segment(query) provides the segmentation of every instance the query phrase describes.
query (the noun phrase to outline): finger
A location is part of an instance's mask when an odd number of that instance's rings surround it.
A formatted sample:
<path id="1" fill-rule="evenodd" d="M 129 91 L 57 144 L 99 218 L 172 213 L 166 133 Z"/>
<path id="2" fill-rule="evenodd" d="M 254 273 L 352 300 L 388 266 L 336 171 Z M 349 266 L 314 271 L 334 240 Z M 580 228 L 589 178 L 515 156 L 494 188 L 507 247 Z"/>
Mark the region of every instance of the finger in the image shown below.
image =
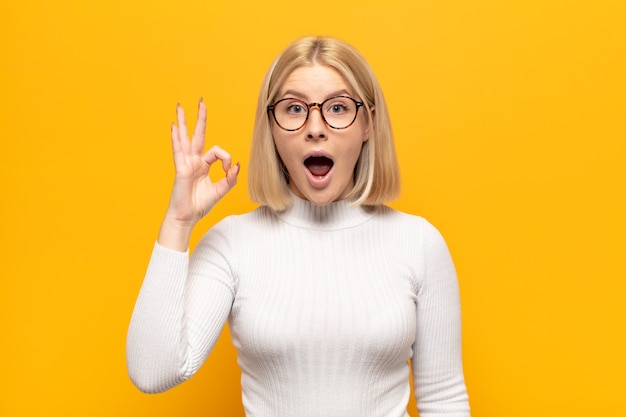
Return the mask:
<path id="1" fill-rule="evenodd" d="M 173 152 L 174 162 L 176 167 L 181 167 L 184 163 L 184 156 L 180 141 L 180 138 L 178 128 L 173 122 L 171 128 L 172 152 Z"/>
<path id="2" fill-rule="evenodd" d="M 178 102 L 177 107 L 177 111 L 178 129 L 180 141 L 181 146 L 184 153 L 187 154 L 190 152 L 190 147 L 189 140 L 186 123 L 185 113 L 181 105 Z"/>
<path id="3" fill-rule="evenodd" d="M 227 172 L 226 177 L 215 183 L 217 194 L 222 197 L 235 186 L 237 182 L 237 178 L 240 170 L 240 166 L 238 162 L 237 164 L 231 167 Z"/>
<path id="4" fill-rule="evenodd" d="M 176 108 L 177 117 L 177 121 L 180 133 L 181 138 L 184 139 L 188 139 L 186 123 L 186 119 L 184 110 L 180 104 L 181 103 L 177 103 Z"/>
<path id="5" fill-rule="evenodd" d="M 208 165 L 211 165 L 217 161 L 221 159 L 224 171 L 228 171 L 231 167 L 232 162 L 232 158 L 230 154 L 218 146 L 214 146 L 204 154 L 203 159 Z"/>
<path id="6" fill-rule="evenodd" d="M 228 170 L 226 176 L 226 180 L 229 185 L 229 189 L 231 188 L 236 184 L 238 175 L 240 171 L 240 163 L 238 162 Z"/>
<path id="7" fill-rule="evenodd" d="M 201 97 L 199 102 L 198 109 L 198 116 L 192 141 L 192 150 L 194 154 L 201 155 L 203 154 L 205 143 L 206 116 L 206 106 Z"/>

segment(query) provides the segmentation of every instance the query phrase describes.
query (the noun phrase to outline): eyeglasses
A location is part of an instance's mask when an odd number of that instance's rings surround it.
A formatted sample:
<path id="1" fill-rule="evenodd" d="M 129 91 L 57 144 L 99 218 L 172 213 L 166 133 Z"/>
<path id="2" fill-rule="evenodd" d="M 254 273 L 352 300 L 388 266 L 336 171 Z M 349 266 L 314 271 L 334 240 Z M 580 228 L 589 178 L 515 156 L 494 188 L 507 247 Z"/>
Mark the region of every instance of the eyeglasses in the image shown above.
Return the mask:
<path id="1" fill-rule="evenodd" d="M 312 103 L 308 104 L 301 100 L 293 98 L 284 98 L 267 107 L 267 111 L 272 113 L 274 119 L 278 126 L 287 131 L 295 131 L 300 129 L 306 124 L 312 108 L 317 107 L 320 111 L 322 118 L 327 125 L 334 129 L 345 129 L 352 125 L 356 119 L 359 108 L 365 104 L 347 96 L 336 96 L 327 99 L 320 103 Z"/>

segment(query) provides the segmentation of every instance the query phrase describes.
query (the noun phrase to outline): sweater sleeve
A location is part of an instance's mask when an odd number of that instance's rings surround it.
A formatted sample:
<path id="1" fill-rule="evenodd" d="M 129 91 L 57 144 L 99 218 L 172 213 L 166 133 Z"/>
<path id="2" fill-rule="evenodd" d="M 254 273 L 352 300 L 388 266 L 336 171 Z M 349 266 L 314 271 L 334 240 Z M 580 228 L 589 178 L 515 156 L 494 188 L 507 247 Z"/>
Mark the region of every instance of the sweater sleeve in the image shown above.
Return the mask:
<path id="1" fill-rule="evenodd" d="M 429 223 L 424 221 L 422 253 L 422 267 L 418 285 L 417 310 L 417 328 L 412 365 L 417 405 L 421 417 L 470 417 L 469 406 L 462 366 L 461 343 L 461 322 L 459 288 L 455 268 L 445 241 L 439 232 Z"/>
<path id="2" fill-rule="evenodd" d="M 235 292 L 234 276 L 229 261 L 229 252 L 227 242 L 220 228 L 216 226 L 200 242 L 190 259 L 188 254 L 167 249 L 156 243 L 135 306 L 129 326 L 126 351 L 128 372 L 133 383 L 142 391 L 148 393 L 163 392 L 188 379 L 200 368 L 214 346 L 229 315 Z"/>

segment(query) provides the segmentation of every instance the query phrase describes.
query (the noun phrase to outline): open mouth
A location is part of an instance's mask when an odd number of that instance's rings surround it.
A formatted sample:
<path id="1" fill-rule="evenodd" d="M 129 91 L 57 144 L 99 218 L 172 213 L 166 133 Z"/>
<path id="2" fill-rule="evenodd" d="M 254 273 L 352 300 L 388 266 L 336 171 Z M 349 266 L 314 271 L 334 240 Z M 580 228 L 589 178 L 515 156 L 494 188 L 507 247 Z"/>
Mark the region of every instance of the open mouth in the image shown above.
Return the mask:
<path id="1" fill-rule="evenodd" d="M 304 163 L 307 169 L 315 176 L 320 177 L 324 177 L 329 173 L 332 168 L 334 164 L 332 160 L 326 157 L 322 156 L 313 156 L 306 159 Z"/>

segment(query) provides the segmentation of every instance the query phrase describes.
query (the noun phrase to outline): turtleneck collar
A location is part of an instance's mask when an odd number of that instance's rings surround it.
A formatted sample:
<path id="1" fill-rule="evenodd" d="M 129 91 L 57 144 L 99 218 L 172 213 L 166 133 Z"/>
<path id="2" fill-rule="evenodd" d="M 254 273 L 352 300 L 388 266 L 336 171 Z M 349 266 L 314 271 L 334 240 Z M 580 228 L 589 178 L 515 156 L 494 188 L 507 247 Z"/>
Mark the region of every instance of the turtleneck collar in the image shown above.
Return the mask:
<path id="1" fill-rule="evenodd" d="M 277 213 L 277 216 L 283 221 L 297 227 L 326 231 L 338 230 L 353 227 L 361 224 L 369 220 L 374 213 L 375 209 L 367 208 L 360 206 L 350 207 L 350 200 L 342 200 L 323 206 L 318 206 L 292 194 L 293 205 L 284 211 Z"/>

